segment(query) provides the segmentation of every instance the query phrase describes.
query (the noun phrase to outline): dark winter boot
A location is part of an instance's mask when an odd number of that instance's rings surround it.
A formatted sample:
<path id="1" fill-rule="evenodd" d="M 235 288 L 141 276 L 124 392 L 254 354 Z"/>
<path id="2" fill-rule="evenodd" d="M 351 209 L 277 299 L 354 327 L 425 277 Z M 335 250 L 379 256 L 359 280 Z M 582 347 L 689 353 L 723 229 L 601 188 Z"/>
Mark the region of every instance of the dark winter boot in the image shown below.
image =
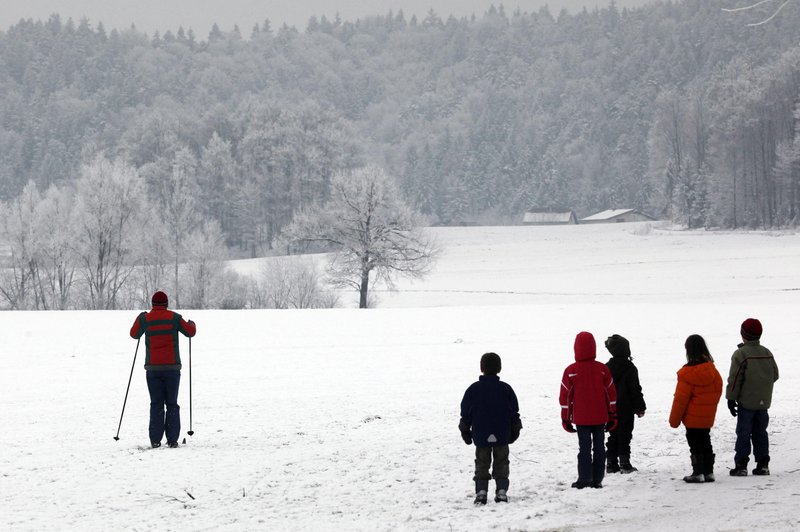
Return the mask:
<path id="1" fill-rule="evenodd" d="M 607 456 L 606 473 L 610 474 L 612 473 L 616 473 L 620 472 L 620 465 L 618 459 L 615 457 Z"/>
<path id="2" fill-rule="evenodd" d="M 495 499 L 494 499 L 496 503 L 504 502 L 508 502 L 507 492 L 509 485 L 509 479 L 496 479 L 496 490 Z"/>
<path id="3" fill-rule="evenodd" d="M 634 467 L 630 464 L 630 459 L 628 455 L 623 455 L 619 457 L 619 469 L 620 473 L 625 474 L 629 474 L 638 470 Z"/>
<path id="4" fill-rule="evenodd" d="M 752 470 L 753 475 L 763 476 L 770 475 L 769 468 L 768 469 L 769 460 L 760 460 L 762 461 L 757 461 L 756 468 Z"/>
<path id="5" fill-rule="evenodd" d="M 592 482 L 590 481 L 585 481 L 579 480 L 577 481 L 572 483 L 571 486 L 572 488 L 581 489 L 592 486 Z"/>
<path id="6" fill-rule="evenodd" d="M 703 474 L 705 482 L 714 482 L 715 480 L 714 472 L 713 472 L 715 460 L 715 455 L 713 453 L 704 457 Z"/>
<path id="7" fill-rule="evenodd" d="M 743 477 L 748 475 L 747 466 L 747 461 L 742 462 L 737 462 L 734 468 L 730 470 L 730 476 L 734 476 Z"/>
<path id="8" fill-rule="evenodd" d="M 703 472 L 703 459 L 701 455 L 691 455 L 691 461 L 693 470 L 691 475 L 688 475 L 683 478 L 684 481 L 688 483 L 701 483 L 705 482 L 705 478 Z"/>
<path id="9" fill-rule="evenodd" d="M 487 480 L 476 480 L 475 483 L 476 496 L 473 504 L 480 505 L 485 505 L 487 502 L 488 487 L 489 481 Z"/>

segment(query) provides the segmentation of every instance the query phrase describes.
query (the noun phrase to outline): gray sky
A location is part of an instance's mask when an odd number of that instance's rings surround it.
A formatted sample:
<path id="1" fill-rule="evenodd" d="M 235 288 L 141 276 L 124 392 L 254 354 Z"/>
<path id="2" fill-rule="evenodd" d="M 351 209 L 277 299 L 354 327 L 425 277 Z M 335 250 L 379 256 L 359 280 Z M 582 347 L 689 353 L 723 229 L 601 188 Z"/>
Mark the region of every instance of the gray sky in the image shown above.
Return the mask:
<path id="1" fill-rule="evenodd" d="M 22 18 L 47 19 L 50 14 L 58 12 L 64 19 L 71 17 L 77 21 L 85 16 L 93 26 L 102 21 L 108 31 L 112 28 L 128 28 L 133 23 L 138 29 L 152 34 L 154 30 L 175 30 L 180 26 L 193 29 L 199 38 L 204 38 L 215 21 L 224 32 L 238 24 L 244 35 L 248 35 L 254 24 L 268 18 L 275 29 L 285 22 L 302 30 L 312 15 L 332 17 L 338 12 L 343 20 L 352 20 L 369 15 L 384 14 L 391 9 L 395 11 L 402 8 L 408 19 L 412 14 L 423 15 L 432 7 L 443 18 L 452 13 L 457 16 L 481 15 L 489 6 L 503 4 L 509 14 L 518 6 L 525 11 L 534 11 L 546 3 L 555 15 L 564 7 L 573 12 L 585 5 L 590 8 L 607 6 L 610 0 L 512 0 L 503 2 L 490 0 L 0 0 L 0 29 L 5 30 Z M 619 7 L 646 5 L 651 0 L 616 0 Z"/>

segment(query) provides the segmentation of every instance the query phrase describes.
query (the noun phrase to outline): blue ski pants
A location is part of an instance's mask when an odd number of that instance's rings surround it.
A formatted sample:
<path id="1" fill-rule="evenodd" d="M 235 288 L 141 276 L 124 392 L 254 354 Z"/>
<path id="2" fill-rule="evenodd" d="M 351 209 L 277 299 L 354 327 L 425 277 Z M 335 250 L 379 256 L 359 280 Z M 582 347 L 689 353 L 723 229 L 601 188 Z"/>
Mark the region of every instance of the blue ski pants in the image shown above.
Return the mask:
<path id="1" fill-rule="evenodd" d="M 180 370 L 146 371 L 146 377 L 150 398 L 150 408 L 149 435 L 151 443 L 160 442 L 166 432 L 167 443 L 177 442 L 180 432 L 180 408 L 177 403 L 180 379 Z"/>

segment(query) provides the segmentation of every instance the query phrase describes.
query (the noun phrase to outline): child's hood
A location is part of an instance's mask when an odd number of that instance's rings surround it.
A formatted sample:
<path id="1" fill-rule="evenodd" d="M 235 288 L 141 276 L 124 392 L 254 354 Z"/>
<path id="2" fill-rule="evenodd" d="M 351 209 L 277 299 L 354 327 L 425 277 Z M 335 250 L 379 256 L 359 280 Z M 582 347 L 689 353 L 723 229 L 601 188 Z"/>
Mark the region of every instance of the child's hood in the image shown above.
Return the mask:
<path id="1" fill-rule="evenodd" d="M 715 380 L 717 374 L 717 370 L 712 362 L 706 362 L 699 364 L 690 366 L 688 365 L 683 366 L 678 372 L 679 379 L 682 379 L 690 384 L 698 386 L 706 386 L 712 384 Z"/>
<path id="2" fill-rule="evenodd" d="M 583 361 L 594 360 L 596 357 L 596 343 L 592 334 L 584 331 L 577 334 L 575 340 L 574 346 L 575 360 L 578 361 Z"/>

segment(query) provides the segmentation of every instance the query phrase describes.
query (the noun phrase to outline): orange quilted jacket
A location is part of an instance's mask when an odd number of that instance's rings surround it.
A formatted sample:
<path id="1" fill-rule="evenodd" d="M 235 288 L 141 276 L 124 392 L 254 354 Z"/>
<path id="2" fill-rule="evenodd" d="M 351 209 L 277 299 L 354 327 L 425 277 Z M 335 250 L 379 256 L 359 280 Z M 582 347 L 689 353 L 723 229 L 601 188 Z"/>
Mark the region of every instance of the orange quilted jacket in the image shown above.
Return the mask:
<path id="1" fill-rule="evenodd" d="M 669 419 L 669 424 L 676 429 L 682 422 L 686 428 L 709 428 L 713 426 L 717 408 L 722 392 L 722 378 L 712 362 L 707 362 L 695 365 L 685 365 L 677 372 L 678 380 Z"/>

